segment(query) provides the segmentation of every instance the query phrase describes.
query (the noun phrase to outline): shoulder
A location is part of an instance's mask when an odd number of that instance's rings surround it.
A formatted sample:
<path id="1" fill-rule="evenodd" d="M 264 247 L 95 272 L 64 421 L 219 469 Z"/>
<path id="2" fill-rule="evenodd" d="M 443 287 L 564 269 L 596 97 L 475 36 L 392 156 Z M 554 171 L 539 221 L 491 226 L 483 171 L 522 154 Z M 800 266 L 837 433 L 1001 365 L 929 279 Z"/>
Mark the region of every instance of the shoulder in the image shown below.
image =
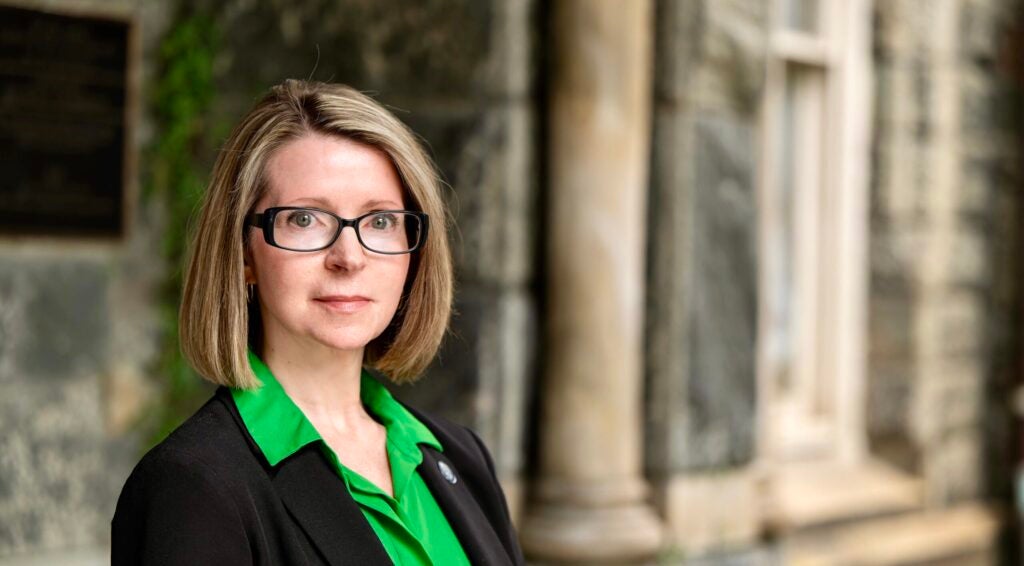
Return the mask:
<path id="1" fill-rule="evenodd" d="M 245 440 L 239 433 L 228 410 L 216 395 L 165 439 L 145 454 L 128 477 L 119 496 L 111 526 L 113 564 L 141 563 L 159 556 L 161 563 L 185 564 L 196 557 L 210 558 L 209 563 L 244 563 L 250 552 L 246 532 L 251 515 L 237 505 L 246 486 L 236 468 L 244 468 L 238 455 L 244 450 Z"/>
<path id="2" fill-rule="evenodd" d="M 239 482 L 238 471 L 245 468 L 243 462 L 255 460 L 247 445 L 246 440 L 224 402 L 224 394 L 219 391 L 162 441 L 147 452 L 134 468 L 126 481 L 121 495 L 122 499 L 141 496 L 159 490 L 173 492 L 183 488 L 199 492 L 212 491 L 224 492 Z"/>
<path id="3" fill-rule="evenodd" d="M 201 407 L 162 441 L 147 452 L 136 468 L 135 472 L 150 472 L 165 466 L 178 466 L 195 467 L 200 470 L 206 468 L 213 474 L 219 469 L 231 469 L 238 459 L 252 457 L 245 436 L 225 402 L 230 402 L 230 395 L 221 388 Z"/>

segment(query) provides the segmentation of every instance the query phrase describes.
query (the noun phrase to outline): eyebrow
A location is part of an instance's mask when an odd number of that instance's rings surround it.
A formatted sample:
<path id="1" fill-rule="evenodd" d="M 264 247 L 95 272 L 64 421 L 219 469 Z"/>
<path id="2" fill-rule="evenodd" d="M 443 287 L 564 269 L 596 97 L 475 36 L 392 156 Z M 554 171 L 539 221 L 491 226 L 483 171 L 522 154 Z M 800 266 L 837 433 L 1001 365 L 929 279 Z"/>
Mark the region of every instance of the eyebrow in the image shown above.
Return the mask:
<path id="1" fill-rule="evenodd" d="M 401 206 L 393 201 L 386 199 L 374 199 L 365 202 L 362 206 L 363 209 L 368 209 L 381 207 L 394 208 L 401 208 Z M 333 207 L 331 203 L 325 199 L 317 197 L 303 197 L 298 199 L 293 200 L 288 206 L 294 206 L 301 201 L 310 201 L 322 206 L 322 208 L 329 210 Z"/>

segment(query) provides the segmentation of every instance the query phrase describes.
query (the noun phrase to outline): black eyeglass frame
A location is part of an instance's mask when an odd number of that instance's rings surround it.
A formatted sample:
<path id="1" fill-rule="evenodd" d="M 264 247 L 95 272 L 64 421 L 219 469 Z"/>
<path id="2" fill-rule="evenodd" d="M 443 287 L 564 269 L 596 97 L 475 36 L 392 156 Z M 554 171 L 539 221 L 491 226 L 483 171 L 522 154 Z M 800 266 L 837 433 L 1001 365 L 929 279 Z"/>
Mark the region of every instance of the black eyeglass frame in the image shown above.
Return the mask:
<path id="1" fill-rule="evenodd" d="M 347 219 L 329 211 L 314 207 L 271 207 L 266 209 L 261 213 L 253 213 L 247 216 L 245 225 L 261 228 L 265 240 L 269 245 L 290 251 L 300 252 L 314 252 L 329 248 L 336 242 L 343 229 L 350 226 L 354 229 L 358 241 L 363 248 L 374 253 L 385 255 L 401 255 L 415 252 L 421 248 L 427 237 L 429 222 L 429 217 L 425 212 L 406 210 L 375 210 L 351 219 Z M 282 212 L 290 210 L 310 210 L 326 214 L 338 220 L 338 227 L 335 233 L 328 243 L 321 247 L 309 250 L 294 249 L 279 245 L 274 237 L 274 222 L 277 215 Z M 413 247 L 409 250 L 397 252 L 389 252 L 379 251 L 367 246 L 363 240 L 359 228 L 359 223 L 364 219 L 381 213 L 399 213 L 411 215 L 418 218 L 420 222 L 419 238 Z"/>

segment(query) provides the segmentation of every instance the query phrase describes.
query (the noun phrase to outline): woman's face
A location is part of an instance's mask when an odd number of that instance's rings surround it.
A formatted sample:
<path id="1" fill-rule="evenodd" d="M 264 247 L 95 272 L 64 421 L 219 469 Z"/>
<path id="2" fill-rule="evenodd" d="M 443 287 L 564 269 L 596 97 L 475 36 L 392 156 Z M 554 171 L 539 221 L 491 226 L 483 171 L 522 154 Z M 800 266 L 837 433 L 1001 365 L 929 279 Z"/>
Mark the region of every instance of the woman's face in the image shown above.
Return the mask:
<path id="1" fill-rule="evenodd" d="M 247 262 L 246 279 L 256 283 L 261 307 L 265 347 L 296 349 L 324 346 L 340 350 L 361 350 L 385 329 L 396 312 L 409 267 L 410 255 L 379 255 L 362 247 L 353 228 L 347 226 L 330 248 L 313 252 L 289 251 L 268 245 L 257 228 L 250 235 L 251 261 Z M 319 134 L 310 134 L 283 145 L 272 155 L 267 165 L 268 191 L 255 207 L 256 213 L 277 206 L 307 206 L 327 210 L 345 218 L 354 218 L 372 210 L 405 209 L 400 180 L 388 157 L 379 150 L 347 139 Z"/>

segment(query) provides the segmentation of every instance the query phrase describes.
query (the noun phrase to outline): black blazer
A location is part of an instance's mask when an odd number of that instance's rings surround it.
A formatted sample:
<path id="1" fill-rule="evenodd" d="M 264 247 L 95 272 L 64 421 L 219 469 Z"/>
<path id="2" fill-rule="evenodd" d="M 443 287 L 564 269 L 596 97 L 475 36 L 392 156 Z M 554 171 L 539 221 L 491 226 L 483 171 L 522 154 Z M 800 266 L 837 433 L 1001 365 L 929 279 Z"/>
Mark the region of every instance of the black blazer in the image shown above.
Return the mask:
<path id="1" fill-rule="evenodd" d="M 143 457 L 123 486 L 112 522 L 112 564 L 181 565 L 213 564 L 308 565 L 386 565 L 392 563 L 377 535 L 317 445 L 312 443 L 271 468 L 245 427 L 228 390 L 222 386 L 202 408 Z M 420 444 L 424 458 L 418 469 L 473 564 L 504 565 L 525 563 L 488 450 L 473 431 L 441 418 L 429 417 L 407 406 L 435 435 L 445 451 L 439 452 Z M 438 463 L 445 462 L 455 474 L 442 475 Z"/>

